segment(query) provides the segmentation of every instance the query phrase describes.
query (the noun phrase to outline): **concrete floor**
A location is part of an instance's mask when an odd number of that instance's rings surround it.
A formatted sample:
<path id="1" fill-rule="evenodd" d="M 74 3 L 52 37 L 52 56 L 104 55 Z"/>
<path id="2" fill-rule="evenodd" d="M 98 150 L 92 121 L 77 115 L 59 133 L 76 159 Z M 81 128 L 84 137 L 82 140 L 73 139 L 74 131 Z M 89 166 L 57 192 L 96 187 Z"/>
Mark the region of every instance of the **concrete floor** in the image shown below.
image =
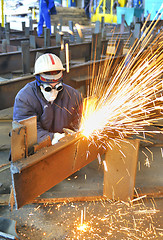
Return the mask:
<path id="1" fill-rule="evenodd" d="M 44 204 L 30 204 L 25 206 L 18 210 L 14 209 L 11 213 L 9 206 L 0 206 L 0 216 L 6 218 L 14 220 L 17 222 L 16 227 L 18 235 L 22 240 L 27 239 L 38 240 L 51 239 L 49 240 L 74 239 L 96 239 L 94 240 L 103 239 L 161 239 L 163 238 L 163 198 L 145 198 L 133 203 L 126 202 L 110 201 L 78 202 L 63 203 L 64 202 L 52 204 L 48 203 Z M 41 195 L 41 198 L 77 197 L 78 196 L 93 196 L 102 195 L 103 189 L 103 167 L 99 165 L 98 160 L 94 161 L 62 182 L 58 184 L 48 191 Z M 145 187 L 145 190 L 151 189 L 151 183 L 161 190 L 161 175 L 157 177 L 161 172 L 162 162 L 163 162 L 161 158 L 157 159 L 154 158 L 150 168 L 144 166 L 144 157 L 141 151 L 145 149 L 141 149 L 139 159 L 141 163 L 142 167 L 140 171 L 137 171 L 136 182 L 136 190 L 142 186 Z M 0 194 L 5 194 L 10 192 L 11 179 L 9 169 L 0 173 L 0 179 L 1 185 L 0 190 Z M 87 227 L 83 232 L 79 228 L 81 221 L 81 211 L 85 211 L 86 215 L 85 223 Z M 0 151 L 0 164 L 7 163 L 8 151 Z M 154 156 L 159 156 L 160 151 L 159 147 L 154 149 L 149 149 L 154 152 Z M 156 170 L 158 174 L 155 173 Z"/>
<path id="2" fill-rule="evenodd" d="M 96 239 L 94 240 L 103 239 L 155 239 L 163 239 L 163 198 L 148 198 L 144 197 L 142 200 L 131 203 L 116 202 L 110 201 L 79 202 L 48 204 L 29 204 L 16 211 L 15 208 L 11 213 L 9 206 L 5 205 L 0 205 L 0 217 L 8 218 L 17 221 L 16 229 L 20 239 L 29 239 L 36 240 L 49 239 L 53 240 L 70 239 Z M 99 165 L 98 159 L 91 163 L 82 169 L 44 193 L 41 197 L 46 198 L 74 197 L 81 196 L 102 196 L 103 192 L 103 166 Z M 161 147 L 145 147 L 141 146 L 139 150 L 139 155 L 135 189 L 143 193 L 155 193 L 163 190 L 163 159 Z M 0 112 L 1 121 L 0 124 L 0 166 L 8 163 L 10 140 L 8 134 L 11 129 L 11 121 L 4 121 L 12 116 L 12 109 L 9 109 L 8 112 Z M 0 196 L 10 194 L 11 177 L 8 166 L 0 169 Z M 81 211 L 85 209 L 86 215 L 85 222 L 87 225 L 86 231 L 82 231 L 78 229 L 81 222 Z M 6 170 L 2 171 L 6 167 Z"/>

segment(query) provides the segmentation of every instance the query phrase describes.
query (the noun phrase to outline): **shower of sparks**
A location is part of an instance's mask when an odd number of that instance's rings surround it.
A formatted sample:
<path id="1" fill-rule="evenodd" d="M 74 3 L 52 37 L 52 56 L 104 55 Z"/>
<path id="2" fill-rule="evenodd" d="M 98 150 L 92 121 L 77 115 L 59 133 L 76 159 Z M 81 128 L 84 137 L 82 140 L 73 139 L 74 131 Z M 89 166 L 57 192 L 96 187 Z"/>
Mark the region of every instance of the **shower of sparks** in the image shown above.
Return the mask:
<path id="1" fill-rule="evenodd" d="M 97 157 L 99 164 L 99 166 L 102 162 L 100 154 L 98 152 Z"/>
<path id="2" fill-rule="evenodd" d="M 138 168 L 139 172 L 141 168 L 141 164 L 139 160 L 138 162 Z"/>
<path id="3" fill-rule="evenodd" d="M 69 71 L 69 44 L 67 43 L 65 44 L 66 58 L 66 70 L 68 74 Z"/>
<path id="4" fill-rule="evenodd" d="M 149 148 L 145 147 L 147 150 L 151 155 L 152 160 L 153 162 L 153 153 Z"/>
<path id="5" fill-rule="evenodd" d="M 81 28 L 82 27 L 78 24 L 75 24 L 75 26 L 80 37 L 81 38 L 83 38 L 83 34 Z"/>
<path id="6" fill-rule="evenodd" d="M 103 239 L 110 239 L 109 236 L 111 236 L 115 239 L 161 239 L 158 237 L 163 236 L 163 230 L 160 224 L 159 216 L 161 220 L 161 211 L 157 209 L 155 204 L 147 199 L 145 195 L 141 197 L 137 194 L 137 198 L 133 201 L 124 202 L 122 201 L 114 201 L 103 199 L 99 199 L 92 202 L 82 202 L 78 203 L 74 202 L 67 203 L 65 202 L 56 204 L 48 203 L 43 204 L 33 209 L 29 208 L 29 215 L 23 227 L 18 230 L 19 234 L 29 239 L 33 233 L 33 239 L 37 239 L 42 235 L 46 240 L 50 235 L 50 239 L 54 239 L 58 237 L 57 239 L 77 240 L 78 239 L 94 239 L 98 240 Z M 81 209 L 84 220 L 81 225 Z M 145 200 L 148 206 L 144 203 Z M 86 212 L 86 218 L 84 216 Z M 29 229 L 31 229 L 31 234 L 29 230 Z M 66 231 L 66 237 L 64 236 Z"/>
<path id="7" fill-rule="evenodd" d="M 161 147 L 161 153 L 163 159 L 163 149 Z"/>
<path id="8" fill-rule="evenodd" d="M 132 200 L 130 201 L 132 202 L 139 201 L 141 199 L 146 198 L 146 195 L 139 197 Z"/>
<path id="9" fill-rule="evenodd" d="M 67 31 L 70 35 L 74 35 L 73 30 L 72 32 L 69 28 Z"/>
<path id="10" fill-rule="evenodd" d="M 140 134 L 141 137 L 150 133 L 154 134 L 158 133 L 153 130 L 149 130 L 148 126 L 153 125 L 158 119 L 162 118 L 163 111 L 163 100 L 162 91 L 163 83 L 162 79 L 163 69 L 163 31 L 161 31 L 156 35 L 154 30 L 162 14 L 160 16 L 156 16 L 156 20 L 152 22 L 149 26 L 144 25 L 142 28 L 141 36 L 139 40 L 135 41 L 125 57 L 119 64 L 113 65 L 113 58 L 108 56 L 104 62 L 104 64 L 101 63 L 97 70 L 95 66 L 95 62 L 93 62 L 90 71 L 91 79 L 88 85 L 88 90 L 87 97 L 84 102 L 83 112 L 80 131 L 84 136 L 92 141 L 97 140 L 105 147 L 108 143 L 106 143 L 105 139 L 109 139 L 117 143 L 123 140 L 127 135 L 136 135 Z"/>
<path id="11" fill-rule="evenodd" d="M 86 224 L 82 224 L 78 226 L 77 229 L 78 230 L 85 232 L 87 231 L 88 227 L 88 225 Z"/>
<path id="12" fill-rule="evenodd" d="M 60 41 L 61 47 L 61 51 L 64 50 L 64 45 L 63 36 L 63 32 L 58 32 L 61 37 Z"/>
<path id="13" fill-rule="evenodd" d="M 144 165 L 147 167 L 150 167 L 150 163 L 148 155 L 143 151 L 142 152 L 145 156 L 146 157 Z"/>
<path id="14" fill-rule="evenodd" d="M 150 167 L 150 164 L 148 156 L 145 160 L 145 161 L 144 165 L 147 167 Z"/>
<path id="15" fill-rule="evenodd" d="M 83 224 L 84 220 L 83 213 L 84 213 L 82 209 L 81 212 L 81 227 Z"/>
<path id="16" fill-rule="evenodd" d="M 105 160 L 104 162 L 103 160 L 104 169 L 107 173 L 108 170 L 107 165 Z"/>

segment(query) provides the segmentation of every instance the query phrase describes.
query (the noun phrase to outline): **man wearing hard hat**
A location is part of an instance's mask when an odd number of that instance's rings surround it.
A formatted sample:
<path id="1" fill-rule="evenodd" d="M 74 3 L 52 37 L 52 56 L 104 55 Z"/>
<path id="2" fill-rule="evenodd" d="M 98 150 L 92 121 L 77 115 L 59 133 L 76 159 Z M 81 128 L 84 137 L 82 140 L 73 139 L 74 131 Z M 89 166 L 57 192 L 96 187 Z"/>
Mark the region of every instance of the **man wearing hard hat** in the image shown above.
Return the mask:
<path id="1" fill-rule="evenodd" d="M 63 132 L 63 128 L 68 128 L 73 130 L 77 129 L 80 119 L 82 108 L 82 96 L 78 91 L 71 87 L 63 83 L 63 73 L 64 69 L 61 61 L 55 54 L 47 53 L 42 55 L 36 60 L 34 68 L 34 73 L 36 80 L 25 85 L 18 93 L 15 99 L 13 115 L 13 121 L 19 121 L 25 119 L 32 116 L 37 116 L 37 130 L 38 142 L 41 141 L 49 135 L 51 139 L 53 145 L 55 143 L 64 136 Z"/>

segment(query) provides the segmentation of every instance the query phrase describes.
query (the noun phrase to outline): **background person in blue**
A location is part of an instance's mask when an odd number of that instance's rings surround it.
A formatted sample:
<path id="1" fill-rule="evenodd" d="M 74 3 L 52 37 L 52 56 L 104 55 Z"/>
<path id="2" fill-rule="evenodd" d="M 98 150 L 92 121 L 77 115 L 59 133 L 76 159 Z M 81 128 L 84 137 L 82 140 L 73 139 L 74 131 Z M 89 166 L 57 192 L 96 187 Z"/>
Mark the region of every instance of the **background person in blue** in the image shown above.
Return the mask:
<path id="1" fill-rule="evenodd" d="M 53 144 L 55 144 L 58 140 L 64 136 L 63 128 L 67 128 L 73 130 L 77 130 L 79 126 L 81 114 L 82 114 L 82 97 L 80 93 L 75 89 L 67 85 L 62 82 L 64 69 L 61 61 L 55 54 L 47 53 L 42 55 L 36 60 L 34 68 L 35 68 L 34 73 L 36 80 L 26 84 L 18 93 L 15 99 L 13 114 L 13 120 L 18 122 L 29 117 L 33 116 L 37 116 L 37 138 L 38 143 L 45 139 L 49 135 Z"/>
<path id="2" fill-rule="evenodd" d="M 39 0 L 39 19 L 37 32 L 38 36 L 39 36 L 43 34 L 43 26 L 45 21 L 46 27 L 50 29 L 50 35 L 51 33 L 51 16 L 49 15 L 53 14 L 57 14 L 56 8 L 55 7 L 54 0 Z"/>

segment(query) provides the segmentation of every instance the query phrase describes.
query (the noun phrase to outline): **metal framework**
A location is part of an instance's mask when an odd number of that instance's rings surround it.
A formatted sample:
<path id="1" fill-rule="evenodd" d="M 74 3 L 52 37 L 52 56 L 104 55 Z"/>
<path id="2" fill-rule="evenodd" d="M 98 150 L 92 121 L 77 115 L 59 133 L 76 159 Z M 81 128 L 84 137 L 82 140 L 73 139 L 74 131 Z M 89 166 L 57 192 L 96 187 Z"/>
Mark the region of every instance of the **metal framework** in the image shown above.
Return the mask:
<path id="1" fill-rule="evenodd" d="M 9 80 L 0 82 L 0 110 L 11 107 L 13 106 L 15 97 L 17 93 L 23 86 L 29 82 L 34 80 L 35 79 L 33 75 L 27 75 L 29 76 L 25 76 L 14 79 Z M 77 89 L 81 87 L 81 86 L 85 88 L 87 83 L 87 81 L 89 78 L 88 70 L 94 63 L 95 68 L 98 69 L 98 66 L 104 64 L 105 60 L 99 60 L 94 62 L 89 62 L 81 64 L 79 64 L 70 68 L 70 72 L 68 73 L 64 72 L 64 83 L 65 83 Z M 123 59 L 122 55 L 121 57 L 114 57 L 113 63 L 113 66 L 117 64 Z M 114 69 L 114 68 L 115 67 L 111 68 Z"/>
<path id="2" fill-rule="evenodd" d="M 94 144 L 88 139 L 83 136 L 80 132 L 69 134 L 59 142 L 53 146 L 50 146 L 48 139 L 38 145 L 36 141 L 37 141 L 36 117 L 32 117 L 21 122 L 13 122 L 12 138 L 11 143 L 11 152 L 12 158 L 11 169 L 12 183 L 16 209 L 17 209 L 33 201 L 33 199 L 42 194 L 60 182 L 97 158 L 98 154 L 102 155 L 106 151 L 106 164 L 109 171 L 105 169 L 104 176 L 104 195 L 109 198 L 126 201 L 133 198 L 137 163 L 139 144 L 138 140 L 128 140 L 128 145 L 126 142 L 120 145 L 124 155 L 120 154 L 115 145 L 114 149 L 104 149 L 98 141 Z M 29 155 L 29 149 L 33 148 L 33 155 Z M 121 161 L 125 154 L 125 161 Z"/>

